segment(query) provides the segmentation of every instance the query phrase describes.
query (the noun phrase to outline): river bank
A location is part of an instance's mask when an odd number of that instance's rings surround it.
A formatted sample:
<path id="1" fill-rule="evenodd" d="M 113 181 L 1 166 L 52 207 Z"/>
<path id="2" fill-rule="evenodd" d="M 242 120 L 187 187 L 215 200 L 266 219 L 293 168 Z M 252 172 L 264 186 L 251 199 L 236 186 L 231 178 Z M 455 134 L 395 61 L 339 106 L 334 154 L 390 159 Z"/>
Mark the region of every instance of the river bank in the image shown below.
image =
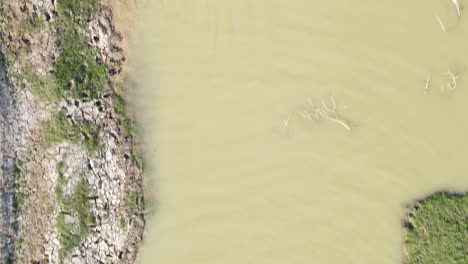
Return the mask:
<path id="1" fill-rule="evenodd" d="M 145 225 L 141 151 L 138 145 L 134 119 L 127 114 L 124 85 L 125 77 L 123 69 L 127 59 L 123 36 L 115 26 L 110 3 L 93 0 L 60 2 L 47 0 L 16 1 L 4 0 L 1 4 L 2 67 L 0 133 L 2 171 L 0 175 L 1 179 L 2 214 L 0 219 L 1 239 L 0 243 L 2 263 L 134 263 L 142 238 Z"/>

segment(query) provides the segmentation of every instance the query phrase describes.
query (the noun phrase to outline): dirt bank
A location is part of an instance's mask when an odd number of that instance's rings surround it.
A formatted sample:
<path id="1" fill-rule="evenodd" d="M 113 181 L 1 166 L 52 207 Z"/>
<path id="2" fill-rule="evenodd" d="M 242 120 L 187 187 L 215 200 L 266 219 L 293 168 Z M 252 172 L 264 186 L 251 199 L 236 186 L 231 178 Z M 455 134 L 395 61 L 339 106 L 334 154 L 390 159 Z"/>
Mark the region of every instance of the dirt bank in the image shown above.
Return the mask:
<path id="1" fill-rule="evenodd" d="M 0 193 L 2 198 L 0 224 L 0 258 L 2 263 L 133 263 L 141 243 L 145 224 L 141 155 L 136 144 L 137 135 L 133 118 L 127 114 L 123 83 L 126 58 L 125 39 L 115 25 L 112 6 L 108 2 L 93 0 L 79 1 L 29 0 L 5 0 L 1 3 L 2 73 L 0 87 L 0 160 L 2 164 L 0 175 L 1 186 Z"/>

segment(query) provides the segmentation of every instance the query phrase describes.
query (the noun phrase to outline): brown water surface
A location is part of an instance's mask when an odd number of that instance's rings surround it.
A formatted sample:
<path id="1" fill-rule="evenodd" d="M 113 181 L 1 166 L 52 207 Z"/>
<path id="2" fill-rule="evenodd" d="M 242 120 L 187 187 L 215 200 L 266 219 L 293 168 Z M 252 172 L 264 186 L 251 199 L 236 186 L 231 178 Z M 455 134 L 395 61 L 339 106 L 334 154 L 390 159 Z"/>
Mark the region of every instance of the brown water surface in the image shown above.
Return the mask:
<path id="1" fill-rule="evenodd" d="M 153 0 L 142 4 L 130 58 L 139 82 L 137 109 L 146 132 L 147 151 L 150 168 L 146 175 L 154 184 L 148 190 L 159 200 L 155 217 L 150 218 L 140 262 L 144 264 L 285 264 L 323 263 L 396 264 L 401 262 L 401 228 L 402 204 L 440 189 L 466 190 L 468 186 L 468 139 L 468 83 L 467 79 L 468 9 L 459 19 L 451 1 L 395 0 L 389 1 L 231 0 Z M 449 70 L 458 77 L 455 87 L 448 74 Z M 437 13 L 448 32 L 443 31 L 436 18 Z M 335 111 L 325 110 L 333 105 L 330 95 L 336 103 Z"/>

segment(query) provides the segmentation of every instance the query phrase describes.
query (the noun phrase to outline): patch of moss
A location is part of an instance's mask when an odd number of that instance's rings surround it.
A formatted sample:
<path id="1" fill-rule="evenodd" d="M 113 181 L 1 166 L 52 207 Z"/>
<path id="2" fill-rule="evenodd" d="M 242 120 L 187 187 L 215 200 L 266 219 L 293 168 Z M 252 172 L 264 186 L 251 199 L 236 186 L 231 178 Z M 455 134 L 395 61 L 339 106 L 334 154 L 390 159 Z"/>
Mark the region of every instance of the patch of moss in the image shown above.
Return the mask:
<path id="1" fill-rule="evenodd" d="M 405 234 L 404 248 L 406 253 L 405 263 L 410 264 L 417 264 L 421 263 L 428 264 L 457 264 L 468 263 L 468 195 L 442 193 L 438 193 L 418 203 L 412 208 L 410 216 L 404 228 Z"/>

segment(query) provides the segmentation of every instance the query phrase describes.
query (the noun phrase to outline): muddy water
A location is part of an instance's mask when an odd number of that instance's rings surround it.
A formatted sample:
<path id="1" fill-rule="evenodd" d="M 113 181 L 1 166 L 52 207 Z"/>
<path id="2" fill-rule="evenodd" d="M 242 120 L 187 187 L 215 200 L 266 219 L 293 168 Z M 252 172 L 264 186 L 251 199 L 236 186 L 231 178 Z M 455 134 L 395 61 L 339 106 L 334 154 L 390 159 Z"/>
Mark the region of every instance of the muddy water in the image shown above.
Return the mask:
<path id="1" fill-rule="evenodd" d="M 468 186 L 468 139 L 468 58 L 466 54 L 468 27 L 468 10 L 459 17 L 451 1 L 395 0 L 390 1 L 230 0 L 152 0 L 142 4 L 131 57 L 139 84 L 137 107 L 145 129 L 149 164 L 149 192 L 158 199 L 158 208 L 154 217 L 149 220 L 145 244 L 140 260 L 144 264 L 230 264 L 247 263 L 264 264 L 343 263 L 396 264 L 402 260 L 400 221 L 403 203 L 441 189 L 466 190 Z M 439 17 L 447 31 L 443 31 L 435 16 Z M 456 82 L 450 79 L 448 71 L 457 76 Z"/>

